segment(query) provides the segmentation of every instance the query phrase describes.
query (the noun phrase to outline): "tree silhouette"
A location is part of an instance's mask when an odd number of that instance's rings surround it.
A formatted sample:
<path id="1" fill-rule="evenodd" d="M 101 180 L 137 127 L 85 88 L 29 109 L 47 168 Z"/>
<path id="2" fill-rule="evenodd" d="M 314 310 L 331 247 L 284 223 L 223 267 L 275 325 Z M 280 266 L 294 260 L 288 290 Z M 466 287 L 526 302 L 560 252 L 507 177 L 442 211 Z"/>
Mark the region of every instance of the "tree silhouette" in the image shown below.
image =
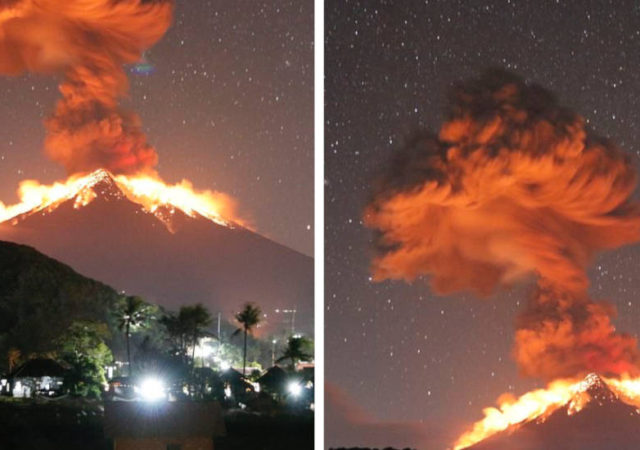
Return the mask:
<path id="1" fill-rule="evenodd" d="M 253 303 L 246 303 L 242 311 L 241 311 L 234 316 L 237 321 L 242 326 L 235 330 L 232 336 L 238 335 L 241 331 L 244 335 L 243 358 L 243 378 L 246 374 L 246 365 L 247 343 L 247 334 L 252 334 L 253 329 L 258 325 L 261 320 L 260 316 L 261 314 L 261 309 Z"/>
<path id="2" fill-rule="evenodd" d="M 296 363 L 302 360 L 309 360 L 313 358 L 312 352 L 310 350 L 312 344 L 310 340 L 304 337 L 291 336 L 288 340 L 287 346 L 282 355 L 276 362 L 280 362 L 285 360 L 289 360 L 291 364 L 290 366 L 292 370 L 295 370 Z"/>
<path id="3" fill-rule="evenodd" d="M 194 395 L 193 390 L 196 372 L 195 371 L 195 349 L 200 339 L 205 336 L 210 335 L 205 329 L 213 322 L 211 316 L 207 309 L 201 303 L 194 305 L 182 306 L 177 314 L 170 314 L 162 318 L 161 322 L 165 327 L 169 335 L 173 342 L 175 349 L 182 359 L 183 363 L 187 364 L 190 369 L 190 373 L 187 383 L 189 392 Z M 191 347 L 191 361 L 189 365 L 189 347 Z"/>
<path id="4" fill-rule="evenodd" d="M 195 367 L 195 348 L 201 338 L 210 334 L 206 332 L 206 328 L 213 322 L 210 314 L 206 308 L 201 304 L 182 306 L 177 315 L 171 314 L 164 317 L 161 322 L 166 327 L 167 331 L 174 342 L 175 349 L 186 359 L 188 359 L 188 349 L 191 347 L 192 368 Z"/>
<path id="5" fill-rule="evenodd" d="M 118 327 L 120 331 L 124 331 L 126 344 L 128 367 L 128 375 L 132 376 L 132 370 L 130 348 L 130 338 L 131 330 L 143 326 L 148 318 L 149 310 L 149 305 L 144 302 L 139 296 L 127 296 L 122 299 L 117 315 L 119 320 Z"/>
<path id="6" fill-rule="evenodd" d="M 199 303 L 192 306 L 187 306 L 181 307 L 179 314 L 179 320 L 184 322 L 191 342 L 192 350 L 192 368 L 195 368 L 195 348 L 200 338 L 210 334 L 204 331 L 213 322 L 210 314 L 206 308 L 201 304 Z"/>

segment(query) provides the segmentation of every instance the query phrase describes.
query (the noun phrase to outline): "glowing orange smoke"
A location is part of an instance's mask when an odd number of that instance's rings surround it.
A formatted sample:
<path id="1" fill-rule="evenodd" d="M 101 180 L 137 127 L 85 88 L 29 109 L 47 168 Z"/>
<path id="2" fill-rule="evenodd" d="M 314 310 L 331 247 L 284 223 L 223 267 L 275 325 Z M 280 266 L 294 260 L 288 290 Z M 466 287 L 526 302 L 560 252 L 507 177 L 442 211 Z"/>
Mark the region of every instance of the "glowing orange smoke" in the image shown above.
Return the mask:
<path id="1" fill-rule="evenodd" d="M 478 79 L 457 85 L 447 119 L 437 135 L 425 133 L 408 142 L 389 164 L 365 213 L 365 223 L 376 231 L 377 252 L 371 267 L 376 280 L 393 279 L 412 280 L 420 276 L 428 276 L 434 291 L 444 294 L 465 290 L 487 295 L 525 279 L 537 279 L 538 286 L 524 311 L 517 317 L 514 356 L 523 375 L 552 380 L 592 371 L 608 375 L 632 372 L 637 375 L 640 357 L 634 337 L 614 330 L 615 307 L 589 298 L 586 270 L 596 253 L 638 241 L 640 234 L 639 206 L 630 199 L 636 184 L 636 173 L 627 156 L 610 142 L 589 132 L 581 116 L 559 105 L 551 93 L 510 73 L 490 72 Z"/>
<path id="2" fill-rule="evenodd" d="M 640 355 L 635 337 L 617 331 L 612 321 L 616 313 L 614 305 L 590 298 L 586 269 L 598 252 L 637 242 L 640 237 L 640 206 L 631 197 L 636 185 L 636 172 L 627 155 L 608 140 L 588 131 L 583 117 L 559 105 L 553 94 L 510 73 L 491 70 L 479 78 L 455 86 L 447 119 L 437 133 L 423 133 L 410 140 L 395 156 L 380 179 L 364 215 L 366 225 L 376 231 L 376 254 L 371 265 L 375 280 L 428 278 L 434 291 L 443 294 L 467 290 L 486 296 L 525 279 L 536 279 L 537 285 L 526 308 L 517 317 L 513 354 L 522 375 L 552 381 L 548 388 L 530 392 L 517 399 L 503 395 L 497 407 L 484 409 L 485 417 L 458 441 L 455 448 L 464 448 L 512 425 L 545 417 L 570 400 L 569 413 L 577 411 L 590 401 L 575 378 L 590 371 L 617 378 L 606 378 L 610 388 L 633 404 L 640 404 Z"/>
<path id="3" fill-rule="evenodd" d="M 69 174 L 105 168 L 113 173 L 132 174 L 150 170 L 157 162 L 157 152 L 147 143 L 138 115 L 120 106 L 119 101 L 128 92 L 128 84 L 123 65 L 138 61 L 142 53 L 160 39 L 170 25 L 173 6 L 171 0 L 0 0 L 0 74 L 16 75 L 25 71 L 61 75 L 61 83 L 59 88 L 62 95 L 52 116 L 45 122 L 47 130 L 45 149 L 50 157 L 64 166 Z"/>
<path id="4" fill-rule="evenodd" d="M 156 43 L 165 33 L 172 21 L 173 0 L 0 0 L 0 74 L 15 75 L 26 71 L 60 75 L 59 89 L 62 95 L 52 116 L 45 121 L 47 132 L 45 143 L 46 152 L 54 160 L 62 164 L 70 175 L 67 180 L 45 185 L 33 180 L 22 181 L 19 188 L 20 203 L 6 206 L 0 203 L 0 222 L 6 222 L 24 213 L 54 207 L 60 202 L 74 197 L 76 208 L 90 203 L 97 195 L 89 186 L 107 171 L 127 197 L 161 218 L 177 209 L 190 216 L 201 215 L 222 225 L 247 224 L 236 216 L 234 200 L 224 194 L 207 190 L 196 190 L 186 179 L 174 185 L 165 184 L 153 170 L 158 158 L 156 151 L 147 142 L 138 116 L 121 105 L 120 100 L 127 95 L 128 83 L 123 66 L 139 60 L 142 53 Z"/>
<path id="5" fill-rule="evenodd" d="M 476 423 L 455 442 L 454 446 L 455 450 L 466 448 L 490 437 L 495 434 L 512 427 L 534 420 L 543 421 L 550 415 L 567 404 L 567 415 L 575 414 L 585 407 L 592 399 L 587 391 L 588 385 L 597 375 L 591 374 L 584 379 L 568 379 L 552 381 L 545 389 L 534 390 L 516 398 L 506 393 L 498 399 L 496 407 L 490 407 L 483 410 L 484 418 Z M 640 378 L 631 378 L 624 375 L 620 378 L 601 378 L 612 392 L 627 404 L 640 407 Z"/>
<path id="6" fill-rule="evenodd" d="M 144 210 L 150 213 L 159 212 L 159 208 L 168 208 L 170 215 L 173 209 L 179 210 L 191 217 L 201 215 L 221 225 L 228 226 L 240 225 L 247 227 L 247 222 L 237 215 L 235 201 L 228 195 L 214 191 L 194 189 L 191 183 L 185 180 L 175 184 L 166 184 L 156 175 L 113 175 L 104 170 L 99 170 L 90 174 L 71 176 L 66 180 L 47 185 L 42 184 L 34 180 L 21 181 L 18 191 L 20 202 L 13 205 L 5 205 L 0 201 L 0 223 L 10 221 L 22 214 L 55 208 L 59 203 L 75 198 L 74 207 L 79 208 L 85 206 L 95 199 L 97 194 L 91 187 L 102 178 L 111 177 L 128 199 L 142 206 Z"/>

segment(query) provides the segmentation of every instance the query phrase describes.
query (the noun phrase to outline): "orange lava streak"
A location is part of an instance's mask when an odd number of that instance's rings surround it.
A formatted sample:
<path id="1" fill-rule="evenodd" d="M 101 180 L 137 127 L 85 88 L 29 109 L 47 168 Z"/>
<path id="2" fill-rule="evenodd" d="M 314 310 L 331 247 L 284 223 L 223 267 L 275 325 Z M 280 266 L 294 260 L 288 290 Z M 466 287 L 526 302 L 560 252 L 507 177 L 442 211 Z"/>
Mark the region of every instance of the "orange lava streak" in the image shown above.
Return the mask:
<path id="1" fill-rule="evenodd" d="M 611 379 L 605 379 L 611 389 L 615 392 L 627 403 L 640 408 L 640 378 L 632 378 L 626 375 L 618 379 L 613 378 Z"/>
<path id="2" fill-rule="evenodd" d="M 236 201 L 226 194 L 215 191 L 194 189 L 191 182 L 184 179 L 179 183 L 171 185 L 165 184 L 161 179 L 143 175 L 135 176 L 118 175 L 114 177 L 117 183 L 131 200 L 142 205 L 148 212 L 153 212 L 162 205 L 176 207 L 186 214 L 193 218 L 197 213 L 223 225 L 229 226 L 234 223 L 247 227 L 246 223 L 236 215 Z"/>
<path id="3" fill-rule="evenodd" d="M 191 217 L 201 215 L 221 225 L 232 227 L 237 224 L 248 228 L 247 223 L 236 214 L 236 201 L 226 194 L 209 190 L 196 190 L 190 181 L 184 180 L 175 184 L 167 184 L 157 176 L 145 174 L 115 176 L 102 169 L 89 174 L 71 176 L 65 180 L 46 185 L 34 180 L 26 180 L 21 182 L 18 189 L 19 203 L 10 206 L 0 202 L 0 223 L 6 222 L 24 213 L 39 211 L 54 207 L 62 202 L 75 198 L 74 207 L 79 208 L 87 205 L 96 198 L 96 193 L 90 188 L 98 178 L 109 177 L 113 180 L 128 199 L 140 205 L 148 212 L 153 213 L 160 207 L 176 208 Z"/>
<path id="4" fill-rule="evenodd" d="M 547 388 L 530 391 L 517 398 L 510 394 L 504 394 L 498 398 L 496 407 L 488 407 L 483 410 L 484 418 L 476 423 L 454 443 L 454 450 L 464 449 L 488 438 L 512 426 L 535 420 L 543 420 L 564 405 L 568 404 L 567 414 L 573 414 L 581 410 L 591 399 L 586 392 L 585 379 L 566 379 L 551 382 Z M 640 407 L 640 378 L 632 378 L 624 374 L 621 378 L 602 378 L 610 390 L 625 402 L 634 406 Z"/>

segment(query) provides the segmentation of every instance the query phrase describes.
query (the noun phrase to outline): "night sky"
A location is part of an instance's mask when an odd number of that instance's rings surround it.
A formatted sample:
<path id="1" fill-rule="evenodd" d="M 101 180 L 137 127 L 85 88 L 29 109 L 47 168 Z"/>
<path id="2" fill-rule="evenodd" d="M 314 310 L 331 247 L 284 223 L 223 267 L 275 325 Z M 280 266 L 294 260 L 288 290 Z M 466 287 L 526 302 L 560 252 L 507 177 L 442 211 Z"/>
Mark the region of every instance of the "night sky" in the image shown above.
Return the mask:
<path id="1" fill-rule="evenodd" d="M 150 66 L 129 73 L 131 86 L 129 104 L 141 117 L 149 141 L 159 152 L 158 172 L 169 183 L 184 178 L 191 180 L 196 188 L 220 190 L 237 198 L 240 214 L 251 219 L 258 232 L 308 255 L 313 253 L 313 1 L 226 2 L 177 0 L 173 25 L 163 39 L 144 55 Z M 0 77 L 0 200 L 8 204 L 16 201 L 15 191 L 21 179 L 35 178 L 42 182 L 50 182 L 65 177 L 64 170 L 43 156 L 44 129 L 42 122 L 52 111 L 58 95 L 56 79 L 43 76 L 25 75 L 16 78 Z"/>
<path id="2" fill-rule="evenodd" d="M 487 68 L 505 68 L 558 94 L 560 102 L 583 115 L 593 130 L 614 140 L 639 165 L 638 131 L 640 127 L 640 7 L 634 1 L 372 1 L 329 0 L 326 4 L 326 127 L 325 131 L 326 215 L 326 314 L 327 446 L 345 445 L 398 446 L 410 445 L 421 448 L 446 448 L 469 423 L 480 418 L 482 407 L 493 405 L 497 397 L 507 390 L 519 395 L 542 382 L 520 378 L 511 356 L 515 314 L 524 304 L 531 286 L 524 286 L 481 300 L 466 294 L 440 298 L 431 293 L 424 278 L 410 285 L 399 282 L 372 283 L 368 269 L 372 248 L 372 233 L 362 225 L 362 211 L 370 198 L 372 182 L 404 139 L 421 129 L 439 130 L 449 88 L 453 82 L 478 76 Z M 640 246 L 613 251 L 598 258 L 589 272 L 594 297 L 611 300 L 618 308 L 617 328 L 635 334 L 640 333 L 640 276 L 637 271 Z"/>

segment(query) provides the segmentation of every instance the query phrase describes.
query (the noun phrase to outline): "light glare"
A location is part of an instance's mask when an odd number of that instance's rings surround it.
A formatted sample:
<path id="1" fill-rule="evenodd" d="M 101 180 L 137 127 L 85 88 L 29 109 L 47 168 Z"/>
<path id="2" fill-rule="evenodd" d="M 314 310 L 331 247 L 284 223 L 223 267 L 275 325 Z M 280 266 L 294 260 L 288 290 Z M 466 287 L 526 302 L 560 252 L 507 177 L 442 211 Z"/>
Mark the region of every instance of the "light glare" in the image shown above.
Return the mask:
<path id="1" fill-rule="evenodd" d="M 148 401 L 157 401 L 165 398 L 165 389 L 164 384 L 159 378 L 150 377 L 143 380 L 138 388 L 138 391 L 143 400 Z"/>
<path id="2" fill-rule="evenodd" d="M 296 382 L 292 382 L 288 385 L 288 389 L 291 395 L 295 396 L 293 397 L 297 397 L 301 394 L 302 390 L 302 386 L 298 383 Z"/>

